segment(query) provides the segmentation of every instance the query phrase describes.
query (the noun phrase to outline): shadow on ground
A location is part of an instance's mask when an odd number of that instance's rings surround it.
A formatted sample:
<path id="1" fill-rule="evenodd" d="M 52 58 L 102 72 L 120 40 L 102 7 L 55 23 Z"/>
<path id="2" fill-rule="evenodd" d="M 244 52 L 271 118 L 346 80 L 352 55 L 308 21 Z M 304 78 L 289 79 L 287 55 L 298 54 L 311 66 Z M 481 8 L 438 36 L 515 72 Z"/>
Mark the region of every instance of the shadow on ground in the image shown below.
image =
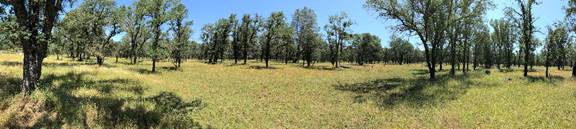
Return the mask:
<path id="1" fill-rule="evenodd" d="M 151 72 L 153 71 L 148 68 L 129 68 L 130 71 L 136 72 L 140 74 L 159 74 L 160 72 L 161 71 Z"/>
<path id="2" fill-rule="evenodd" d="M 554 85 L 557 85 L 557 83 L 555 82 L 567 80 L 562 76 L 553 75 L 548 77 L 542 76 L 527 76 L 526 78 L 527 82 L 532 83 L 538 82 L 542 82 Z"/>
<path id="3" fill-rule="evenodd" d="M 47 62 L 43 62 L 43 67 L 68 67 L 84 65 L 98 65 L 96 62 L 82 61 L 83 62 L 75 61 L 71 63 L 65 63 Z M 1 61 L 0 64 L 1 65 L 13 67 L 20 67 L 24 64 L 22 62 L 14 61 Z M 106 64 L 106 63 L 102 65 L 102 67 L 106 67 L 111 68 L 116 67 L 116 66 L 108 64 Z"/>
<path id="4" fill-rule="evenodd" d="M 270 66 L 269 67 L 263 66 L 251 65 L 253 66 L 249 66 L 249 69 L 255 69 L 262 70 L 271 69 L 269 70 L 274 69 L 278 69 L 278 68 Z"/>
<path id="5" fill-rule="evenodd" d="M 341 66 L 338 68 L 336 68 L 332 66 L 309 66 L 311 67 L 303 66 L 299 66 L 302 68 L 313 70 L 319 70 L 324 71 L 322 70 L 330 71 L 334 71 L 347 69 L 351 69 L 351 67 L 347 66 Z"/>
<path id="6" fill-rule="evenodd" d="M 14 104 L 18 110 L 14 114 L 8 121 L 7 127 L 12 128 L 60 128 L 64 127 L 81 128 L 203 128 L 201 125 L 193 120 L 190 115 L 193 111 L 201 109 L 206 106 L 201 100 L 195 100 L 188 103 L 175 94 L 170 92 L 162 92 L 156 95 L 148 96 L 143 95 L 146 89 L 142 87 L 139 82 L 127 79 L 91 80 L 87 78 L 92 73 L 75 73 L 71 72 L 63 75 L 56 75 L 52 74 L 44 76 L 42 80 L 41 85 L 37 90 L 47 97 L 42 100 L 36 100 L 26 97 Z M 13 78 L 1 78 L 0 83 L 6 83 L 12 86 L 19 85 L 17 79 Z"/>
<path id="7" fill-rule="evenodd" d="M 386 108 L 393 108 L 399 105 L 406 105 L 412 107 L 421 107 L 442 104 L 448 101 L 455 100 L 460 96 L 466 93 L 468 88 L 476 86 L 494 86 L 492 85 L 479 84 L 479 82 L 469 81 L 474 78 L 479 78 L 485 75 L 479 72 L 471 73 L 467 76 L 457 75 L 453 77 L 443 73 L 437 75 L 437 79 L 434 81 L 429 80 L 426 70 L 411 70 L 414 77 L 398 78 L 393 78 L 381 79 L 352 84 L 341 84 L 333 86 L 338 90 L 351 92 L 354 93 L 353 100 L 354 103 L 362 103 L 368 101 L 375 101 L 378 106 Z M 451 86 L 447 83 L 451 80 L 455 80 L 461 85 L 455 86 Z"/>
<path id="8" fill-rule="evenodd" d="M 21 84 L 21 78 L 19 78 L 12 76 L 6 74 L 0 73 L 0 98 L 6 98 L 10 96 L 16 95 L 20 91 L 19 87 Z M 0 102 L 2 102 L 6 100 L 7 99 L 2 99 Z"/>

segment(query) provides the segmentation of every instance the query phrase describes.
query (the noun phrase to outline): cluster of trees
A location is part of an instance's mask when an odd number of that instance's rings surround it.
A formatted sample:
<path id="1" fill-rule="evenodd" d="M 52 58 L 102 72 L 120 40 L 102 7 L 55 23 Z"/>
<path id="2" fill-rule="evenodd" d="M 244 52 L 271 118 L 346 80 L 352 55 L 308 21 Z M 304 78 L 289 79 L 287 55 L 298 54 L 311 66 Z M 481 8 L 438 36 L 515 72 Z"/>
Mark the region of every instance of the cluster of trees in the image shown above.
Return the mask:
<path id="1" fill-rule="evenodd" d="M 202 27 L 201 37 L 203 42 L 200 46 L 201 55 L 199 59 L 205 60 L 209 63 L 214 64 L 225 59 L 233 59 L 235 64 L 240 60 L 244 60 L 244 65 L 248 59 L 256 59 L 265 62 L 267 68 L 269 65 L 269 61 L 274 60 L 286 63 L 298 63 L 302 60 L 302 65 L 309 67 L 316 62 L 330 62 L 336 67 L 340 67 L 340 61 L 346 61 L 359 64 L 385 62 L 410 63 L 415 62 L 418 57 L 419 51 L 406 40 L 396 37 L 396 42 L 400 41 L 400 46 L 394 46 L 388 49 L 382 48 L 380 39 L 376 36 L 368 33 L 358 34 L 352 34 L 350 27 L 354 24 L 345 12 L 330 17 L 329 22 L 324 28 L 326 37 L 324 39 L 317 23 L 317 17 L 314 11 L 309 8 L 306 7 L 296 10 L 292 16 L 292 21 L 288 22 L 284 12 L 273 12 L 266 18 L 256 15 L 245 14 L 239 22 L 236 14 L 232 14 L 227 18 L 223 18 L 212 24 L 207 24 Z"/>
<path id="2" fill-rule="evenodd" d="M 155 64 L 159 59 L 169 58 L 173 61 L 176 67 L 180 67 L 183 58 L 189 58 L 191 49 L 197 47 L 190 39 L 192 22 L 186 20 L 187 10 L 180 0 L 138 0 L 131 6 L 117 6 L 113 0 L 84 0 L 82 4 L 68 12 L 64 12 L 64 18 L 58 18 L 63 11 L 64 5 L 73 5 L 70 0 L 47 0 L 43 1 L 23 0 L 0 0 L 0 26 L 3 30 L 0 34 L 1 49 L 21 49 L 24 57 L 22 92 L 30 92 L 36 86 L 41 74 L 43 60 L 51 53 L 56 55 L 58 59 L 65 54 L 74 59 L 80 61 L 94 57 L 99 65 L 103 65 L 106 56 L 124 57 L 132 57 L 132 63 L 137 63 L 137 57 L 150 57 L 153 63 L 152 71 L 156 70 Z M 121 42 L 116 42 L 111 39 L 121 33 L 126 33 Z"/>
<path id="3" fill-rule="evenodd" d="M 541 41 L 534 36 L 536 29 L 534 25 L 535 19 L 532 12 L 534 6 L 540 4 L 534 0 L 516 0 L 517 8 L 510 7 L 505 10 L 506 17 L 490 21 L 488 25 L 483 18 L 487 11 L 493 7 L 492 1 L 488 0 L 424 0 L 420 1 L 404 0 L 367 0 L 364 7 L 373 11 L 382 18 L 396 21 L 395 30 L 416 36 L 420 41 L 424 50 L 425 59 L 430 75 L 430 79 L 434 80 L 437 69 L 442 70 L 443 63 L 450 62 L 450 75 L 455 75 L 458 66 L 465 76 L 469 69 L 469 64 L 472 63 L 474 69 L 481 66 L 491 68 L 495 66 L 499 69 L 511 69 L 514 64 L 524 66 L 524 76 L 528 76 L 528 71 L 535 65 L 543 64 L 547 66 L 554 64 L 560 68 L 570 64 L 576 68 L 576 59 L 572 53 L 575 49 L 572 40 L 569 40 L 568 26 L 561 24 L 551 29 L 548 37 L 545 41 Z M 574 24 L 576 13 L 576 0 L 571 0 L 567 9 L 569 22 Z M 546 44 L 544 50 L 540 53 L 535 52 L 542 42 Z"/>
<path id="4" fill-rule="evenodd" d="M 190 40 L 192 22 L 184 20 L 188 14 L 186 7 L 182 4 L 180 0 L 143 0 L 137 1 L 131 6 L 125 6 L 119 7 L 111 0 L 85 0 L 79 7 L 65 14 L 64 18 L 55 29 L 57 33 L 54 37 L 56 38 L 52 52 L 58 55 L 65 51 L 74 59 L 81 61 L 94 55 L 98 64 L 103 65 L 106 56 L 116 56 L 131 57 L 133 64 L 137 63 L 137 58 L 143 56 L 151 58 L 152 62 L 152 71 L 156 72 L 156 62 L 162 59 L 170 57 L 174 63 L 176 67 L 180 67 L 183 58 L 185 58 L 186 48 L 193 46 Z M 116 43 L 111 39 L 120 33 L 126 33 L 122 40 Z"/>
<path id="5" fill-rule="evenodd" d="M 558 70 L 564 69 L 567 62 L 567 58 L 570 53 L 569 53 L 568 49 L 573 46 L 569 43 L 569 33 L 566 27 L 563 23 L 559 23 L 561 24 L 557 24 L 553 27 L 549 27 L 548 30 L 548 35 L 546 38 L 544 48 L 542 52 L 546 69 L 546 77 L 550 76 L 548 68 L 551 66 L 557 66 Z"/>

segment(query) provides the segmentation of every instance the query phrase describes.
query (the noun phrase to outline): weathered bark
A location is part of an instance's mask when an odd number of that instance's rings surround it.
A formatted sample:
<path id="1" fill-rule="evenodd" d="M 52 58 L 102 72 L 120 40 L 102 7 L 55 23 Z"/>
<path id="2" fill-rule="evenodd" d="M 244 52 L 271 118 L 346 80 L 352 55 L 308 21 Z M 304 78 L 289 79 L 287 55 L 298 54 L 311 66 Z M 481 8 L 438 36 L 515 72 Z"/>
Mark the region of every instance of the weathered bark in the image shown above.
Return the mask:
<path id="1" fill-rule="evenodd" d="M 30 45 L 28 42 L 28 45 L 24 45 L 23 47 L 24 52 L 23 77 L 23 82 L 21 87 L 21 91 L 24 93 L 30 94 L 32 90 L 34 90 L 41 76 L 43 59 L 42 55 L 31 49 L 36 49 L 33 47 L 37 47 L 38 46 Z"/>
<path id="2" fill-rule="evenodd" d="M 62 0 L 47 0 L 42 3 L 37 1 L 15 0 L 7 1 L 12 6 L 16 16 L 16 20 L 19 26 L 23 28 L 22 30 L 30 34 L 28 38 L 19 39 L 22 45 L 24 57 L 23 62 L 23 82 L 21 86 L 21 90 L 23 93 L 30 94 L 33 89 L 35 89 L 38 82 L 41 76 L 43 59 L 46 57 L 48 42 L 51 38 L 52 29 L 55 21 L 61 8 Z M 37 31 L 39 26 L 42 31 Z"/>

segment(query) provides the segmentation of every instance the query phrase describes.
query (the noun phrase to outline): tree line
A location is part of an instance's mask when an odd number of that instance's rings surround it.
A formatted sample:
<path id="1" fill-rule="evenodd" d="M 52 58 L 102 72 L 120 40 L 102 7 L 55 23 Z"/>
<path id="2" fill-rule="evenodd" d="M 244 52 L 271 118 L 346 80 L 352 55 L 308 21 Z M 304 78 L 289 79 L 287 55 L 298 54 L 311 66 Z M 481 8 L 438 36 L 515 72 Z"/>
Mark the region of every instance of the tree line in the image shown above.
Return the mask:
<path id="1" fill-rule="evenodd" d="M 292 21 L 288 22 L 287 18 L 283 12 L 274 12 L 265 18 L 258 14 L 252 15 L 245 13 L 239 21 L 236 14 L 232 14 L 227 18 L 223 18 L 212 24 L 207 24 L 202 26 L 201 36 L 202 42 L 198 47 L 201 52 L 198 59 L 205 60 L 209 63 L 213 64 L 221 62 L 225 59 L 229 59 L 234 60 L 234 64 L 237 64 L 239 60 L 243 60 L 244 65 L 248 59 L 253 59 L 263 61 L 268 68 L 270 60 L 286 63 L 298 63 L 302 60 L 302 65 L 308 67 L 317 62 L 330 62 L 336 67 L 340 67 L 340 61 L 346 61 L 362 65 L 366 63 L 389 62 L 401 60 L 401 62 L 409 62 L 417 60 L 419 51 L 410 43 L 403 39 L 396 37 L 401 46 L 393 46 L 390 48 L 382 48 L 381 41 L 377 36 L 368 33 L 356 34 L 351 33 L 350 27 L 353 23 L 346 13 L 341 13 L 330 17 L 328 24 L 324 26 L 324 34 L 316 21 L 317 17 L 314 11 L 309 8 L 306 7 L 296 10 L 292 16 Z M 395 51 L 401 51 L 405 54 L 400 54 Z"/>
<path id="2" fill-rule="evenodd" d="M 538 31 L 534 24 L 533 7 L 540 3 L 533 0 L 516 0 L 517 7 L 505 8 L 505 17 L 484 22 L 485 13 L 494 6 L 491 0 L 426 0 L 422 1 L 400 0 L 367 0 L 364 4 L 364 8 L 376 13 L 378 17 L 394 21 L 393 29 L 398 33 L 391 36 L 388 48 L 383 46 L 379 37 L 369 33 L 355 34 L 350 28 L 357 24 L 344 12 L 328 17 L 328 23 L 322 26 L 317 24 L 317 16 L 314 10 L 306 7 L 296 10 L 289 20 L 284 12 L 273 12 L 266 17 L 258 14 L 230 15 L 211 24 L 202 25 L 200 42 L 191 39 L 193 21 L 186 18 L 189 12 L 180 0 L 139 0 L 128 6 L 119 6 L 112 0 L 86 0 L 77 7 L 65 12 L 66 5 L 72 5 L 70 0 L 48 0 L 42 1 L 20 0 L 0 0 L 0 28 L 7 31 L 0 32 L 0 49 L 9 49 L 22 51 L 24 58 L 22 92 L 29 92 L 36 86 L 41 74 L 43 60 L 50 54 L 56 55 L 57 59 L 64 55 L 80 62 L 94 57 L 98 65 L 104 65 L 106 57 L 125 58 L 132 64 L 136 64 L 144 59 L 152 60 L 151 71 L 156 73 L 156 62 L 166 60 L 172 61 L 176 69 L 187 59 L 203 60 L 210 64 L 216 64 L 228 60 L 233 60 L 234 64 L 247 64 L 249 59 L 264 62 L 268 68 L 271 61 L 282 62 L 286 64 L 300 64 L 304 67 L 310 67 L 319 62 L 329 62 L 336 68 L 342 67 L 342 61 L 360 65 L 382 63 L 402 64 L 423 62 L 427 67 L 431 81 L 436 78 L 436 71 L 445 69 L 444 66 L 450 66 L 450 75 L 455 75 L 458 69 L 465 75 L 471 70 L 496 68 L 502 70 L 511 70 L 514 66 L 519 67 L 523 66 L 525 77 L 535 64 L 546 66 L 547 76 L 549 67 L 555 66 L 561 69 L 571 65 L 576 77 L 576 50 L 571 35 L 576 17 L 576 2 L 571 0 L 566 11 L 566 20 L 549 27 L 546 39 L 538 39 L 533 35 Z M 412 37 L 419 40 L 411 43 L 407 37 Z M 124 34 L 118 42 L 112 38 Z"/>
<path id="3" fill-rule="evenodd" d="M 533 23 L 538 19 L 533 15 L 533 8 L 542 2 L 534 0 L 515 0 L 516 7 L 509 7 L 504 10 L 505 17 L 484 22 L 485 13 L 495 6 L 491 0 L 423 0 L 419 1 L 405 0 L 368 0 L 363 7 L 374 12 L 381 18 L 395 21 L 394 30 L 416 36 L 424 51 L 425 61 L 431 81 L 436 78 L 436 71 L 442 70 L 445 63 L 450 65 L 450 75 L 455 76 L 457 68 L 462 70 L 463 75 L 467 75 L 471 63 L 474 70 L 480 67 L 489 68 L 495 67 L 501 70 L 511 70 L 514 65 L 523 66 L 523 75 L 528 77 L 528 72 L 533 69 L 534 65 L 545 65 L 547 76 L 549 75 L 548 66 L 557 66 L 559 70 L 571 65 L 573 69 L 572 75 L 576 77 L 576 49 L 570 33 L 575 31 L 576 0 L 570 0 L 566 12 L 566 21 L 560 21 L 555 25 L 549 28 L 547 39 L 537 39 L 534 35 L 538 30 Z M 536 51 L 539 47 L 544 49 L 539 53 Z"/>
<path id="4" fill-rule="evenodd" d="M 368 33 L 358 34 L 353 34 L 350 27 L 354 24 L 345 12 L 329 17 L 329 23 L 321 27 L 317 22 L 317 16 L 311 8 L 304 7 L 295 11 L 290 23 L 283 12 L 275 12 L 266 17 L 258 15 L 245 14 L 240 19 L 233 13 L 227 18 L 223 18 L 212 24 L 203 25 L 201 32 L 201 43 L 191 40 L 193 21 L 186 19 L 188 11 L 180 0 L 139 0 L 128 6 L 119 6 L 112 0 L 85 0 L 79 6 L 67 11 L 67 5 L 73 5 L 74 1 L 64 0 L 29 1 L 2 0 L 0 5 L 0 26 L 4 31 L 0 32 L 0 49 L 22 51 L 24 58 L 22 91 L 28 93 L 35 88 L 41 75 L 43 60 L 49 55 L 55 55 L 59 61 L 63 55 L 77 61 L 83 61 L 95 58 L 97 64 L 101 66 L 105 64 L 106 57 L 115 57 L 117 64 L 119 58 L 127 58 L 131 64 L 136 64 L 146 58 L 152 61 L 151 71 L 156 72 L 156 62 L 163 60 L 169 60 L 174 63 L 174 67 L 179 68 L 184 59 L 199 59 L 211 64 L 221 63 L 224 59 L 232 59 L 236 65 L 239 61 L 246 65 L 249 60 L 258 60 L 266 63 L 267 68 L 270 61 L 289 63 L 302 63 L 304 67 L 309 67 L 318 62 L 330 62 L 336 67 L 341 67 L 341 60 L 362 65 L 383 62 L 400 63 L 414 63 L 422 60 L 422 52 L 404 39 L 397 37 L 393 44 L 399 45 L 388 48 L 381 47 L 381 40 L 376 36 Z M 119 42 L 112 39 L 124 33 Z"/>

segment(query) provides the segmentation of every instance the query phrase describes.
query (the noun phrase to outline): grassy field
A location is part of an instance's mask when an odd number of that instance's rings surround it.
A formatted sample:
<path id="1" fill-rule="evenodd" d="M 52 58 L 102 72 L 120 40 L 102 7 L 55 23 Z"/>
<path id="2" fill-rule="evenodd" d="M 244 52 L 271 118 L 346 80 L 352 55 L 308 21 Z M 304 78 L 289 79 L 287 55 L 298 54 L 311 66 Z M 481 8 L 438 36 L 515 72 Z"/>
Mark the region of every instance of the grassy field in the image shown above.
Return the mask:
<path id="1" fill-rule="evenodd" d="M 570 71 L 552 70 L 552 78 L 545 78 L 542 68 L 530 73 L 531 77 L 523 78 L 520 70 L 501 72 L 493 70 L 489 76 L 482 70 L 471 72 L 469 76 L 448 77 L 445 71 L 441 71 L 437 81 L 431 82 L 427 80 L 427 72 L 422 64 L 400 65 L 385 65 L 381 64 L 362 66 L 344 64 L 348 68 L 332 69 L 329 64 L 318 64 L 313 68 L 304 68 L 294 64 L 273 63 L 269 69 L 262 68 L 264 64 L 253 61 L 246 65 L 232 65 L 228 63 L 211 65 L 196 61 L 185 62 L 180 70 L 173 70 L 169 62 L 160 63 L 160 73 L 150 73 L 150 62 L 142 62 L 137 65 L 129 65 L 123 60 L 116 64 L 112 58 L 108 59 L 105 66 L 99 67 L 93 62 L 75 62 L 68 59 L 60 60 L 50 57 L 46 60 L 42 78 L 42 85 L 33 93 L 32 97 L 23 97 L 17 92 L 21 73 L 21 56 L 14 54 L 1 54 L 0 59 L 0 127 L 41 127 L 52 126 L 68 128 L 168 128 L 167 125 L 179 125 L 183 128 L 197 127 L 202 128 L 353 128 L 572 128 L 576 126 L 576 81 L 570 77 Z"/>

